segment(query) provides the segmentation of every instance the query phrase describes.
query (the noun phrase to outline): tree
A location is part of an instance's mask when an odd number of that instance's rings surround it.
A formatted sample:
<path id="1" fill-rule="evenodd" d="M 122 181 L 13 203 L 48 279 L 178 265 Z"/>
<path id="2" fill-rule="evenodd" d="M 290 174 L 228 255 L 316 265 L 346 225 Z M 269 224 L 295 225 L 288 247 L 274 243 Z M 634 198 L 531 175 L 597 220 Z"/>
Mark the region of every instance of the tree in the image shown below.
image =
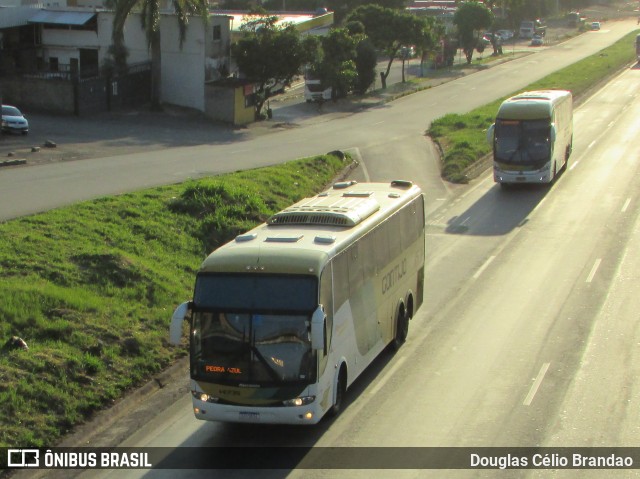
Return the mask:
<path id="1" fill-rule="evenodd" d="M 376 75 L 377 57 L 376 50 L 371 41 L 367 39 L 363 39 L 356 47 L 356 58 L 355 62 L 357 73 L 357 81 L 355 87 L 355 91 L 362 95 L 366 92 L 369 87 L 374 83 Z"/>
<path id="2" fill-rule="evenodd" d="M 308 57 L 310 60 L 308 66 L 313 77 L 321 80 L 323 85 L 331 86 L 333 98 L 343 97 L 353 90 L 363 94 L 374 81 L 377 56 L 375 49 L 364 33 L 364 26 L 359 22 L 348 22 L 344 28 L 331 29 L 326 36 L 309 36 L 304 39 L 305 46 L 310 53 Z"/>
<path id="3" fill-rule="evenodd" d="M 117 68 L 122 72 L 126 67 L 126 48 L 124 44 L 124 25 L 129 15 L 134 11 L 140 13 L 142 27 L 145 31 L 152 58 L 152 87 L 151 96 L 152 108 L 161 109 L 161 61 L 160 28 L 160 11 L 161 5 L 160 0 L 109 0 L 108 6 L 114 9 L 114 15 L 112 37 L 113 44 L 111 49 Z M 184 41 L 190 15 L 200 15 L 206 25 L 209 16 L 208 9 L 208 0 L 172 0 L 172 4 L 177 17 L 180 35 L 180 48 Z"/>
<path id="4" fill-rule="evenodd" d="M 415 45 L 424 45 L 433 42 L 431 24 L 421 17 L 399 11 L 370 4 L 359 7 L 348 16 L 347 21 L 352 22 L 357 21 L 364 25 L 366 35 L 376 47 L 382 49 L 389 57 L 386 71 L 381 73 L 382 87 L 386 89 L 386 80 L 389 74 L 393 61 L 397 56 L 402 46 Z"/>
<path id="5" fill-rule="evenodd" d="M 439 53 L 444 45 L 440 43 L 445 41 L 446 33 L 446 28 L 443 22 L 433 17 L 426 17 L 425 20 L 427 24 L 427 34 L 423 38 L 423 43 L 417 45 L 418 52 L 420 55 L 420 71 L 423 72 L 424 64 L 429 54 L 433 54 L 434 56 Z"/>
<path id="6" fill-rule="evenodd" d="M 455 13 L 453 22 L 457 27 L 460 38 L 460 43 L 465 55 L 468 65 L 472 60 L 473 52 L 479 41 L 479 34 L 481 30 L 490 28 L 493 22 L 494 15 L 485 5 L 475 1 L 470 1 L 461 3 Z"/>
<path id="7" fill-rule="evenodd" d="M 255 98 L 256 118 L 260 117 L 261 111 L 270 92 L 270 86 L 276 83 L 290 83 L 299 72 L 302 66 L 308 59 L 309 53 L 301 41 L 299 33 L 292 24 L 276 25 L 277 17 L 260 17 L 242 26 L 243 37 L 232 46 L 232 53 L 239 68 L 246 79 L 255 83 L 256 87 Z"/>
<path id="8" fill-rule="evenodd" d="M 351 91 L 355 89 L 357 81 L 357 72 L 355 60 L 357 56 L 357 44 L 365 37 L 361 34 L 352 35 L 348 29 L 333 29 L 325 36 L 321 37 L 321 43 L 323 54 L 323 60 L 320 68 L 320 77 L 326 85 L 331 85 L 333 98 L 339 98 L 344 97 Z"/>

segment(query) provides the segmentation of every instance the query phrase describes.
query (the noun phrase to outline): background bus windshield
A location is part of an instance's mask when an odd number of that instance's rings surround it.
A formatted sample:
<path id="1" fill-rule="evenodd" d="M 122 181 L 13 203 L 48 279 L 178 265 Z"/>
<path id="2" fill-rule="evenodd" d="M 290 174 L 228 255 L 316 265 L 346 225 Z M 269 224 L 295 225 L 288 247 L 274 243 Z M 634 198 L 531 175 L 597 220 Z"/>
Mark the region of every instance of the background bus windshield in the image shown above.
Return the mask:
<path id="1" fill-rule="evenodd" d="M 550 125 L 549 120 L 530 120 L 526 121 L 498 120 L 496 124 L 495 137 L 495 160 L 502 163 L 517 166 L 528 166 L 534 168 L 541 168 L 550 160 Z"/>

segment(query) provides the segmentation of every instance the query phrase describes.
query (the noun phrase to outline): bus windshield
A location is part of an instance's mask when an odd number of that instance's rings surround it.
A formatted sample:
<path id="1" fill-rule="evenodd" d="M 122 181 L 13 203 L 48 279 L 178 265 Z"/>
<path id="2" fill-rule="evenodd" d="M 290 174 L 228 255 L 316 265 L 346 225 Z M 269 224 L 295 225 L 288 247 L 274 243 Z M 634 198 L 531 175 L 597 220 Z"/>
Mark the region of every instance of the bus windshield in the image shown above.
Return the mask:
<path id="1" fill-rule="evenodd" d="M 530 167 L 534 169 L 542 168 L 550 159 L 551 148 L 550 135 L 550 121 L 546 120 L 497 120 L 495 131 L 495 161 L 509 165 L 516 166 Z"/>
<path id="2" fill-rule="evenodd" d="M 300 315 L 283 315 L 218 312 L 195 312 L 191 336 L 192 358 L 192 376 L 196 379 L 205 379 L 212 382 L 236 385 L 244 384 L 263 386 L 287 383 L 313 382 L 315 378 L 314 358 L 310 337 L 310 316 Z"/>
<path id="3" fill-rule="evenodd" d="M 192 362 L 192 377 L 219 383 L 239 385 L 243 384 L 263 386 L 287 383 L 313 382 L 315 378 L 314 356 L 310 338 L 310 318 L 318 303 L 316 277 L 309 276 L 250 274 L 202 274 L 197 277 L 194 298 L 194 315 L 191 334 Z"/>
<path id="4" fill-rule="evenodd" d="M 301 312 L 312 312 L 317 306 L 318 297 L 317 292 L 317 279 L 313 276 L 291 275 L 245 274 L 220 274 L 202 273 L 197 276 L 194 295 L 194 308 L 201 308 L 238 311 Z"/>

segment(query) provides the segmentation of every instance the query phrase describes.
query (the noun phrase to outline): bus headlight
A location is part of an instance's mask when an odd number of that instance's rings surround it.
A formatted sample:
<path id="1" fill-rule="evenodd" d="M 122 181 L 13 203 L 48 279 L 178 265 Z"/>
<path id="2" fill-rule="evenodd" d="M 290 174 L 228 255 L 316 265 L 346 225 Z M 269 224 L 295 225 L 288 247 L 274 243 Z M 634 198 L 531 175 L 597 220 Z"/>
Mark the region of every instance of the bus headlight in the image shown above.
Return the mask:
<path id="1" fill-rule="evenodd" d="M 219 398 L 211 396 L 203 392 L 196 391 L 192 390 L 191 392 L 194 398 L 195 398 L 204 402 L 214 403 L 218 403 Z"/>
<path id="2" fill-rule="evenodd" d="M 300 397 L 283 401 L 282 403 L 283 405 L 288 407 L 295 406 L 301 406 L 306 405 L 311 403 L 315 400 L 315 396 L 308 396 L 304 397 Z"/>

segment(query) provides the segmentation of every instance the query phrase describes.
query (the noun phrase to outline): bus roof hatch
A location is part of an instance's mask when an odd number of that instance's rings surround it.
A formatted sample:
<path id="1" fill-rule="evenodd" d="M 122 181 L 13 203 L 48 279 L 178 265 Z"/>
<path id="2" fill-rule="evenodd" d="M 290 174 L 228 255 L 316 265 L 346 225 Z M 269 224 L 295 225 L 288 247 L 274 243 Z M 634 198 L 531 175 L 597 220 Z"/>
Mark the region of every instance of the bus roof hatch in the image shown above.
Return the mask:
<path id="1" fill-rule="evenodd" d="M 270 225 L 311 225 L 342 226 L 353 227 L 380 209 L 380 204 L 369 195 L 363 196 L 350 195 L 346 194 L 338 198 L 334 196 L 318 196 L 287 208 L 272 216 L 267 222 Z"/>

